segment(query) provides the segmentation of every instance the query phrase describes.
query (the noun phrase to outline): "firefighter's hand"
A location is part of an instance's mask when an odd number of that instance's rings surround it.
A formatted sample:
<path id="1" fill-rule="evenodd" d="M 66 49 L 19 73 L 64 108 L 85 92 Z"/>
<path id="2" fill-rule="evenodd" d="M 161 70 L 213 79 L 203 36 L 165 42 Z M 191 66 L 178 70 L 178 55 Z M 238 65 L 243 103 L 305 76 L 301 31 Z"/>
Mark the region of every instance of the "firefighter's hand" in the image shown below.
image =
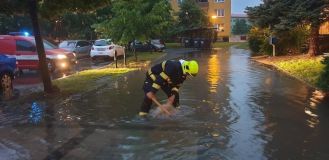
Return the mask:
<path id="1" fill-rule="evenodd" d="M 161 105 L 159 106 L 161 110 L 167 114 L 167 115 L 171 115 L 171 114 L 168 110 L 169 107 L 171 107 L 166 104 L 163 105 Z"/>

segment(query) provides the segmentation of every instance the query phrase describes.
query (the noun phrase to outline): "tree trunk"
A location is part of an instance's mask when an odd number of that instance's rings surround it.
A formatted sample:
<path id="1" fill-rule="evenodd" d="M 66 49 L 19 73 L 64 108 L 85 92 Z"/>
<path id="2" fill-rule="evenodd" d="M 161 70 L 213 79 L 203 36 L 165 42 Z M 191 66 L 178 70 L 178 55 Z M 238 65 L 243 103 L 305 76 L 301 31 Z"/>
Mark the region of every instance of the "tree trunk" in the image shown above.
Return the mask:
<path id="1" fill-rule="evenodd" d="M 36 46 L 37 51 L 39 60 L 39 69 L 41 73 L 42 81 L 43 79 L 44 91 L 47 93 L 51 93 L 53 90 L 48 68 L 46 61 L 46 57 L 43 42 L 40 31 L 37 13 L 37 4 L 36 0 L 29 0 L 30 4 L 29 2 L 30 15 L 32 23 Z"/>
<path id="2" fill-rule="evenodd" d="M 137 56 L 135 45 L 135 39 L 133 42 L 133 52 L 135 59 L 136 63 L 138 59 Z"/>
<path id="3" fill-rule="evenodd" d="M 309 49 L 308 53 L 310 57 L 315 56 L 319 54 L 320 53 L 319 46 L 319 30 L 320 26 L 316 25 L 311 25 L 311 33 L 309 41 Z"/>

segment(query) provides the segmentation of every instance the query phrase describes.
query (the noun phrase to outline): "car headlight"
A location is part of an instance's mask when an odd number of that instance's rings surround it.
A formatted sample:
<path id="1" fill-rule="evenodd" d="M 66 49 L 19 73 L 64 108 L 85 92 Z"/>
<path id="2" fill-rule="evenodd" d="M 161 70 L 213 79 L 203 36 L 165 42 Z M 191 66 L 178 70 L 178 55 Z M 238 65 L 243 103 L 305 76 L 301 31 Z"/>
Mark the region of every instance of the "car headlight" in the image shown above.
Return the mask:
<path id="1" fill-rule="evenodd" d="M 68 57 L 65 55 L 60 54 L 56 56 L 58 57 L 56 58 L 61 59 L 66 59 Z"/>

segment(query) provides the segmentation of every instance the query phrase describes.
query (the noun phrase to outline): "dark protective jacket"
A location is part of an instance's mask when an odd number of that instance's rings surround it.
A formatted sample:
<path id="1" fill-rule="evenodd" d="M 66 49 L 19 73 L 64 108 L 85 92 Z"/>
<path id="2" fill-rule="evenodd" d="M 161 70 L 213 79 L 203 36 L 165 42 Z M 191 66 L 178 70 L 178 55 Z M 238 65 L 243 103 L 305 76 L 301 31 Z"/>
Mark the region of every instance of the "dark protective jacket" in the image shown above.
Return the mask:
<path id="1" fill-rule="evenodd" d="M 170 61 L 165 61 L 152 67 L 152 68 L 148 70 L 147 75 L 147 77 L 148 81 L 152 83 L 152 89 L 151 89 L 154 93 L 161 88 L 163 89 L 165 87 L 170 87 L 172 92 L 177 92 L 178 94 L 178 90 L 181 84 L 186 80 L 186 76 L 183 74 L 183 70 L 181 64 L 182 63 L 178 61 L 168 60 Z"/>

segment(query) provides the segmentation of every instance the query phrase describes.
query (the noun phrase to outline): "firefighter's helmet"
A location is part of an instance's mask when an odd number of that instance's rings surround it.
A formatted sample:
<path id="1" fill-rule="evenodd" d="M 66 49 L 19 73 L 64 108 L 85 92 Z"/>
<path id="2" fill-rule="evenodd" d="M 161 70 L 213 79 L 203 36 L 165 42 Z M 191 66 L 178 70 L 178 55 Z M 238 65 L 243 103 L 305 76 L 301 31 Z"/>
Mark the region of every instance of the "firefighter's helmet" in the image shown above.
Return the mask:
<path id="1" fill-rule="evenodd" d="M 187 74 L 192 76 L 196 76 L 198 72 L 199 67 L 197 62 L 193 60 L 191 61 L 184 61 L 182 65 L 183 71 L 183 73 L 187 75 Z"/>

